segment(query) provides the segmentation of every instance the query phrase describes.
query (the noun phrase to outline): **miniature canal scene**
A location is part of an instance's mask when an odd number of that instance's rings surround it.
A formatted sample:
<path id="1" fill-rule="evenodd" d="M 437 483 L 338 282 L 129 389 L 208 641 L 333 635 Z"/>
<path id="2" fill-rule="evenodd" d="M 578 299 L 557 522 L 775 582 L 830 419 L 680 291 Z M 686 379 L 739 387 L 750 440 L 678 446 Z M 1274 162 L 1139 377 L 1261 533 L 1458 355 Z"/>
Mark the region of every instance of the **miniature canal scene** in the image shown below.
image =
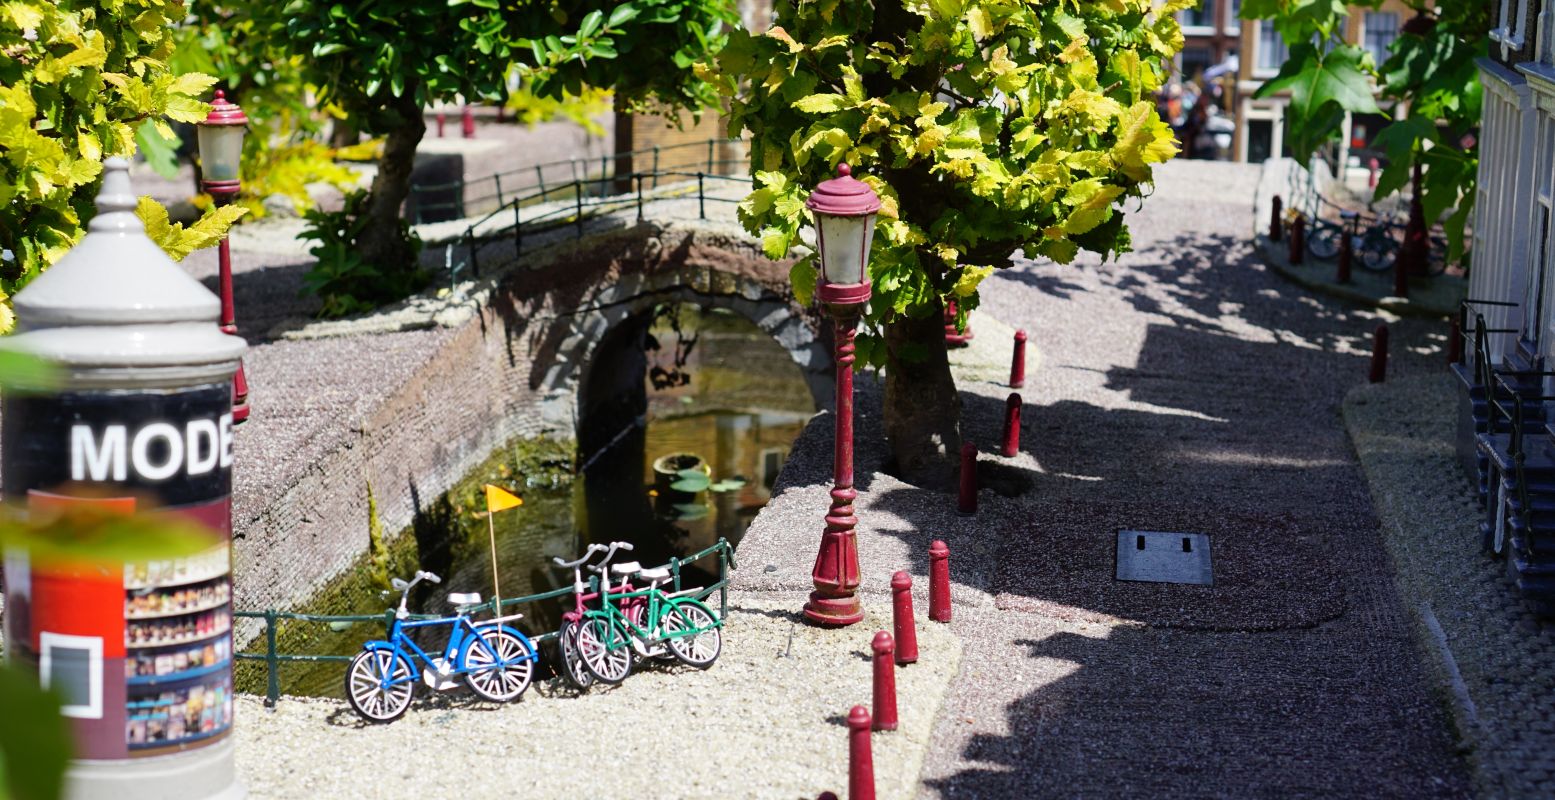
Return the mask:
<path id="1" fill-rule="evenodd" d="M 6 0 L 0 22 L 0 800 L 211 800 L 388 797 L 884 800 L 1074 798 L 1555 798 L 1555 0 L 547 0 Z"/>

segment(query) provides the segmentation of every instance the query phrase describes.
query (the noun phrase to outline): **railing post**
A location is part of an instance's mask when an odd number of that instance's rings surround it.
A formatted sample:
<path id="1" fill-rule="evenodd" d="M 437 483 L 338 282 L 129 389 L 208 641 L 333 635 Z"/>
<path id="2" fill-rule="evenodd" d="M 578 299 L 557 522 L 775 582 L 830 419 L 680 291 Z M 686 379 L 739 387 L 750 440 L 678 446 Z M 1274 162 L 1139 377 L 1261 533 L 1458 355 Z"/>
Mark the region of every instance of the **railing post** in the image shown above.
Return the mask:
<path id="1" fill-rule="evenodd" d="M 522 251 L 522 240 L 520 207 L 516 199 L 513 206 L 514 216 L 514 229 L 515 255 L 521 255 Z"/>
<path id="2" fill-rule="evenodd" d="M 575 196 L 575 220 L 576 238 L 581 240 L 583 233 L 582 200 L 583 185 L 575 180 L 574 184 Z"/>
<path id="3" fill-rule="evenodd" d="M 707 142 L 707 173 L 712 174 L 717 174 L 714 165 L 714 160 L 716 139 L 709 138 Z"/>
<path id="4" fill-rule="evenodd" d="M 642 175 L 638 174 L 633 176 L 636 186 L 637 219 L 640 223 L 644 218 L 642 185 Z"/>
<path id="5" fill-rule="evenodd" d="M 543 175 L 542 165 L 536 163 L 535 169 L 537 184 L 541 197 L 542 203 L 544 200 L 544 196 L 546 192 Z"/>
<path id="6" fill-rule="evenodd" d="M 500 178 L 500 174 L 494 174 L 492 177 L 494 182 L 496 195 L 498 200 L 499 206 L 505 205 L 503 191 Z"/>
<path id="7" fill-rule="evenodd" d="M 653 153 L 653 166 L 652 170 L 654 182 L 652 187 L 656 190 L 658 183 L 658 178 L 660 162 L 659 158 L 660 154 L 660 145 L 654 145 L 652 149 Z"/>
<path id="8" fill-rule="evenodd" d="M 607 185 L 607 176 L 613 177 L 610 167 L 608 155 L 601 155 L 601 162 L 600 195 L 602 197 L 608 196 Z"/>
<path id="9" fill-rule="evenodd" d="M 473 225 L 466 231 L 466 239 L 469 249 L 472 277 L 479 275 L 478 254 L 478 249 L 473 232 Z"/>
<path id="10" fill-rule="evenodd" d="M 720 539 L 722 546 L 719 551 L 720 573 L 720 620 L 727 619 L 728 575 L 728 555 L 729 547 L 726 540 Z"/>
<path id="11" fill-rule="evenodd" d="M 699 217 L 706 220 L 705 207 L 704 180 L 704 173 L 698 171 L 697 175 L 698 183 Z"/>
<path id="12" fill-rule="evenodd" d="M 671 557 L 670 562 L 670 566 L 672 577 L 673 592 L 679 592 L 682 586 L 681 579 L 681 573 L 680 569 L 681 563 L 678 557 Z"/>
<path id="13" fill-rule="evenodd" d="M 279 665 L 277 654 L 277 617 L 275 609 L 267 609 L 265 613 L 266 631 L 266 651 L 267 685 L 265 706 L 272 709 L 276 707 L 280 693 L 278 669 Z"/>

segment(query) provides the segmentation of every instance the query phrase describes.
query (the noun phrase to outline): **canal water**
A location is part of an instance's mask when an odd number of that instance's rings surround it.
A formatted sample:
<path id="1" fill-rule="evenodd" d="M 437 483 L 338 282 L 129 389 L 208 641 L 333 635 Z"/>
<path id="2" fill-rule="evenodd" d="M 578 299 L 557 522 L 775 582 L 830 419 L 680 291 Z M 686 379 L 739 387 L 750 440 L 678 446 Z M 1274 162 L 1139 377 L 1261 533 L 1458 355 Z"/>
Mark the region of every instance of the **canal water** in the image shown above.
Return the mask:
<path id="1" fill-rule="evenodd" d="M 585 402 L 578 443 L 527 439 L 506 443 L 443 495 L 419 503 L 423 509 L 411 527 L 395 535 L 367 530 L 372 547 L 356 568 L 324 588 L 305 611 L 320 614 L 381 614 L 398 600 L 387 593 L 389 579 L 428 569 L 444 581 L 411 597 L 416 612 L 449 613 L 448 592 L 494 592 L 488 523 L 494 527 L 501 596 L 510 597 L 541 593 L 570 584 L 570 575 L 552 567 L 551 557 L 573 558 L 589 543 L 623 540 L 636 548 L 627 558 L 652 567 L 702 550 L 723 538 L 735 545 L 766 502 L 793 441 L 815 409 L 800 371 L 783 348 L 742 316 L 677 304 L 627 324 L 611 348 L 602 346 L 590 371 L 607 379 L 586 381 L 585 388 L 607 386 Z M 282 622 L 280 652 L 351 655 L 365 639 L 382 638 L 383 623 L 333 624 Z M 344 663 L 288 663 L 281 669 L 283 693 L 341 697 Z M 560 624 L 560 601 L 526 606 L 520 626 L 531 636 L 553 630 Z M 489 482 L 522 497 L 523 506 L 486 518 L 482 487 Z M 682 570 L 687 587 L 716 581 L 717 561 L 711 557 Z M 241 662 L 238 676 L 241 689 L 263 692 L 263 662 Z"/>

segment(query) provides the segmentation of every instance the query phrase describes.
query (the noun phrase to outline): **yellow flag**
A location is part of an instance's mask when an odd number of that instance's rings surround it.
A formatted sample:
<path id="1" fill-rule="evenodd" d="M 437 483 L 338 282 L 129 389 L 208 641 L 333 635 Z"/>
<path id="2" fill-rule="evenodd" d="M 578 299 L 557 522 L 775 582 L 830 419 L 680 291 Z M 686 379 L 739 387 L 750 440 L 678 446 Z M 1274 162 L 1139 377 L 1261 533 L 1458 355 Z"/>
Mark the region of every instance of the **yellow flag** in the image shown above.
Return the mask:
<path id="1" fill-rule="evenodd" d="M 522 499 L 497 486 L 485 484 L 486 500 L 489 513 L 494 513 L 523 505 Z"/>

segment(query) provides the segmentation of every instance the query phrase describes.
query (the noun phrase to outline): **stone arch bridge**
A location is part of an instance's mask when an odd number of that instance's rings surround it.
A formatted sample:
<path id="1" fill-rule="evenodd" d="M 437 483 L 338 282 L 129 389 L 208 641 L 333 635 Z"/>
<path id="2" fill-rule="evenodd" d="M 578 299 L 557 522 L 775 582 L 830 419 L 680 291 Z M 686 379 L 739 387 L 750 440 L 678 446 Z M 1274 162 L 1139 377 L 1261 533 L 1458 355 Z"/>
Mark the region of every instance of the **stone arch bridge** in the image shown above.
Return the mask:
<path id="1" fill-rule="evenodd" d="M 585 443 L 578 424 L 589 414 L 582 401 L 591 365 L 612 330 L 648 319 L 658 304 L 681 302 L 738 313 L 772 336 L 790 354 L 819 408 L 831 404 L 831 358 L 821 335 L 821 314 L 798 306 L 788 282 L 789 263 L 766 260 L 755 240 L 729 218 L 702 220 L 696 211 L 677 215 L 671 202 L 662 214 L 605 216 L 526 244 L 522 258 L 489 246 L 480 254 L 484 272 L 363 319 L 279 326 L 274 347 L 296 348 L 295 359 L 326 351 L 346 357 L 340 369 L 353 369 L 351 352 L 368 337 L 412 336 L 411 331 L 431 331 L 378 397 L 361 398 L 345 419 L 333 421 L 317 456 L 251 477 L 239 469 L 234 518 L 237 536 L 237 606 L 244 608 L 296 607 L 353 564 L 367 549 L 366 491 L 371 484 L 384 531 L 395 532 L 409 525 L 418 511 L 504 443 L 516 437 L 551 437 Z M 268 373 L 256 359 L 249 370 L 258 392 L 287 376 Z M 287 422 L 268 418 L 258 406 L 244 434 L 263 437 L 267 426 Z M 434 239 L 425 256 L 433 264 L 461 255 Z"/>

